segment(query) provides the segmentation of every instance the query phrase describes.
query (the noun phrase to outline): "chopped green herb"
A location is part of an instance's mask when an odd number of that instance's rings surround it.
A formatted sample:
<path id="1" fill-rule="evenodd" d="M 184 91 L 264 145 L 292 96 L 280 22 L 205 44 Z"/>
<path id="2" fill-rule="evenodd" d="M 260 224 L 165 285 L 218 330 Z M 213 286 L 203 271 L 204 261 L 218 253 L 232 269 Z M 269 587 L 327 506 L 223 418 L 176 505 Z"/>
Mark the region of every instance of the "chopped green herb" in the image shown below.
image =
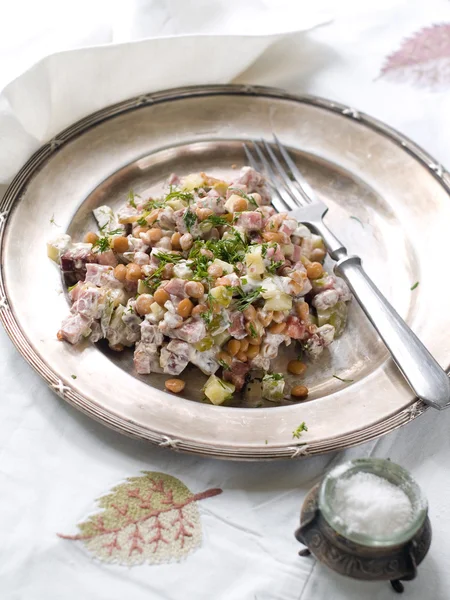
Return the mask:
<path id="1" fill-rule="evenodd" d="M 356 221 L 364 228 L 364 224 L 363 223 L 358 217 L 354 216 L 350 216 L 350 218 Z"/>
<path id="2" fill-rule="evenodd" d="M 111 236 L 121 234 L 125 233 L 124 232 L 122 228 L 119 228 L 106 232 L 106 235 Z"/>
<path id="3" fill-rule="evenodd" d="M 241 190 L 237 188 L 227 188 L 231 191 L 234 191 L 238 193 L 238 195 L 239 195 L 245 199 L 252 205 L 257 208 L 259 208 L 259 206 L 256 201 L 253 197 L 248 195 Z"/>
<path id="4" fill-rule="evenodd" d="M 253 323 L 250 322 L 249 326 L 250 332 L 251 337 L 253 338 L 257 338 L 258 336 L 257 332 L 253 324 Z"/>
<path id="5" fill-rule="evenodd" d="M 72 373 L 71 378 L 75 380 L 76 378 L 77 380 L 77 376 L 73 374 Z"/>
<path id="6" fill-rule="evenodd" d="M 257 287 L 252 291 L 248 293 L 244 292 L 241 286 L 234 288 L 234 291 L 237 292 L 240 297 L 236 303 L 236 309 L 241 312 L 245 310 L 249 305 L 254 303 L 260 296 L 261 293 L 265 291 L 261 286 Z"/>
<path id="7" fill-rule="evenodd" d="M 148 226 L 148 224 L 145 217 L 143 216 L 142 215 L 136 222 L 138 225 L 143 227 Z"/>
<path id="8" fill-rule="evenodd" d="M 92 246 L 93 250 L 95 249 L 98 253 L 102 253 L 108 251 L 110 248 L 110 242 L 109 238 L 105 236 L 98 239 Z"/>
<path id="9" fill-rule="evenodd" d="M 247 279 L 243 277 L 241 279 L 241 283 L 244 285 L 248 284 L 247 283 Z"/>
<path id="10" fill-rule="evenodd" d="M 419 285 L 419 281 L 415 282 L 411 287 L 410 290 L 412 291 L 416 289 Z"/>
<path id="11" fill-rule="evenodd" d="M 191 201 L 193 201 L 194 197 L 192 193 L 190 192 L 184 192 L 180 190 L 173 189 L 173 186 L 170 186 L 170 189 L 169 194 L 166 195 L 165 200 L 166 204 L 169 200 L 179 199 L 185 202 L 189 205 Z"/>
<path id="12" fill-rule="evenodd" d="M 274 380 L 277 381 L 284 379 L 283 375 L 280 373 L 274 373 L 268 376 Z"/>
<path id="13" fill-rule="evenodd" d="M 269 245 L 268 243 L 263 243 L 261 246 L 261 254 L 263 258 L 265 258 L 267 254 L 267 252 Z"/>
<path id="14" fill-rule="evenodd" d="M 230 367 L 223 359 L 219 359 L 218 362 L 221 367 L 225 370 L 229 370 L 230 368 Z"/>
<path id="15" fill-rule="evenodd" d="M 54 215 L 55 214 L 53 214 L 50 220 L 50 224 L 54 225 L 58 227 L 60 227 L 60 225 L 59 225 L 55 222 Z"/>
<path id="16" fill-rule="evenodd" d="M 305 422 L 302 422 L 292 433 L 292 437 L 297 439 L 300 438 L 303 431 L 308 431 L 308 427 L 306 426 Z"/>
<path id="17" fill-rule="evenodd" d="M 350 383 L 354 381 L 353 379 L 345 379 L 338 376 L 334 374 L 333 377 L 337 379 L 342 382 L 346 383 Z"/>
<path id="18" fill-rule="evenodd" d="M 274 274 L 275 274 L 278 269 L 284 264 L 284 261 L 280 260 L 281 261 L 271 261 L 270 266 L 269 264 L 266 268 L 269 273 Z"/>
<path id="19" fill-rule="evenodd" d="M 185 224 L 188 231 L 189 232 L 190 232 L 192 227 L 194 226 L 197 221 L 197 218 L 195 214 L 188 208 L 184 214 L 183 216 L 183 220 Z"/>
<path id="20" fill-rule="evenodd" d="M 76 284 L 73 285 L 68 287 L 68 292 L 70 292 L 78 285 Z"/>
<path id="21" fill-rule="evenodd" d="M 136 195 L 132 189 L 131 189 L 128 194 L 127 199 L 128 204 L 134 208 L 136 208 L 136 206 L 135 197 L 140 198 L 140 197 L 137 193 Z"/>
<path id="22" fill-rule="evenodd" d="M 208 223 L 215 227 L 224 226 L 229 225 L 229 223 L 225 217 L 219 215 L 213 214 L 203 220 L 202 223 Z"/>
<path id="23" fill-rule="evenodd" d="M 155 253 L 155 258 L 156 258 L 160 261 L 159 266 L 160 266 L 162 261 L 165 264 L 172 263 L 176 263 L 181 261 L 184 260 L 183 256 L 179 254 L 173 253 L 169 251 L 166 251 L 158 249 L 158 253 Z"/>

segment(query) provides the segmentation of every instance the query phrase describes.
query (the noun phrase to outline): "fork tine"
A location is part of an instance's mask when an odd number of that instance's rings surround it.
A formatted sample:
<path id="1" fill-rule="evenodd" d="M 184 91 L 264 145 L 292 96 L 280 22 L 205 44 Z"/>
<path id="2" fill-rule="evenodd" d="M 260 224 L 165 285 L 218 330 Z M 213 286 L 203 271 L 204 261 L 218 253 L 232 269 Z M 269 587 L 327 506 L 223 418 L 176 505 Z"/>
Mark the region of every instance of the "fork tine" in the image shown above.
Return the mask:
<path id="1" fill-rule="evenodd" d="M 279 189 L 275 186 L 275 182 L 279 179 L 273 169 L 270 163 L 264 155 L 259 146 L 257 142 L 253 139 L 253 144 L 257 154 L 266 171 L 269 175 L 269 181 L 273 189 L 275 189 L 278 195 L 282 200 L 286 208 L 282 210 L 291 210 L 299 207 L 295 199 L 290 192 L 290 191 L 283 186 Z"/>
<path id="2" fill-rule="evenodd" d="M 278 212 L 282 212 L 286 210 L 290 210 L 290 206 L 286 202 L 282 196 L 279 191 L 274 185 L 269 178 L 268 182 L 273 191 L 276 195 L 277 199 L 272 198 L 272 203 L 274 207 Z M 251 167 L 258 171 L 260 170 L 260 166 L 249 149 L 245 142 L 243 145 L 245 153 Z M 257 151 L 258 149 L 254 141 L 253 144 Z"/>
<path id="3" fill-rule="evenodd" d="M 299 170 L 287 151 L 285 147 L 281 143 L 275 134 L 273 134 L 274 139 L 277 145 L 280 152 L 287 164 L 291 171 L 298 186 L 300 192 L 307 203 L 310 203 L 314 201 L 314 193 L 309 185 Z"/>
<path id="4" fill-rule="evenodd" d="M 258 170 L 259 167 L 258 166 L 253 156 L 245 143 L 244 142 L 243 147 L 249 164 L 253 169 Z"/>
<path id="5" fill-rule="evenodd" d="M 284 183 L 284 184 L 290 195 L 294 198 L 295 204 L 295 208 L 299 207 L 298 206 L 302 207 L 308 202 L 306 202 L 303 194 L 299 195 L 295 187 L 295 193 L 292 188 L 293 187 L 291 179 L 288 176 L 284 168 L 281 164 L 277 157 L 270 147 L 268 143 L 263 139 L 262 142 L 266 151 L 270 157 Z"/>

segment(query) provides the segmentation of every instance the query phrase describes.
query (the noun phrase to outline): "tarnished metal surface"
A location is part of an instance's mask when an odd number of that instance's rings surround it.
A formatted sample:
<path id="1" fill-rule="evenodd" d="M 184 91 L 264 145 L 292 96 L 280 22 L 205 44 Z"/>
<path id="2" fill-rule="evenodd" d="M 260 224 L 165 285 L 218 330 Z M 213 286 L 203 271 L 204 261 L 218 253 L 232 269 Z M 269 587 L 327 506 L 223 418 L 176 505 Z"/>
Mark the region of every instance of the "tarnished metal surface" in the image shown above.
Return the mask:
<path id="1" fill-rule="evenodd" d="M 137 192 L 157 189 L 172 170 L 181 174 L 198 169 L 229 175 L 233 172 L 231 165 L 244 165 L 241 140 L 262 136 L 270 138 L 273 131 L 290 147 L 307 179 L 331 208 L 326 220 L 351 251 L 363 257 L 368 273 L 445 369 L 450 365 L 450 340 L 446 330 L 446 308 L 450 303 L 450 288 L 441 263 L 447 252 L 447 232 L 450 224 L 449 175 L 441 168 L 437 172 L 434 160 L 394 131 L 356 111 L 316 98 L 291 96 L 278 90 L 240 86 L 213 86 L 169 91 L 134 99 L 96 113 L 60 134 L 31 158 L 10 186 L 0 206 L 0 235 L 2 239 L 2 269 L 0 277 L 0 317 L 19 351 L 62 397 L 93 417 L 122 432 L 185 451 L 223 458 L 254 459 L 306 456 L 344 448 L 376 437 L 408 422 L 424 410 L 394 366 L 377 336 L 355 303 L 350 307 L 350 320 L 346 332 L 308 372 L 305 384 L 312 390 L 307 402 L 277 407 L 251 408 L 251 398 L 245 407 L 217 407 L 198 402 L 203 378 L 195 368 L 188 372 L 185 399 L 163 392 L 163 376 L 134 377 L 130 354 L 112 356 L 93 346 L 74 347 L 58 342 L 55 335 L 68 308 L 57 269 L 46 256 L 45 242 L 66 230 L 76 237 L 93 227 L 91 209 L 101 203 L 120 205 L 131 186 Z M 310 429 L 298 440 L 292 439 L 292 431 L 304 420 Z M 349 384 L 332 377 L 354 380 Z"/>

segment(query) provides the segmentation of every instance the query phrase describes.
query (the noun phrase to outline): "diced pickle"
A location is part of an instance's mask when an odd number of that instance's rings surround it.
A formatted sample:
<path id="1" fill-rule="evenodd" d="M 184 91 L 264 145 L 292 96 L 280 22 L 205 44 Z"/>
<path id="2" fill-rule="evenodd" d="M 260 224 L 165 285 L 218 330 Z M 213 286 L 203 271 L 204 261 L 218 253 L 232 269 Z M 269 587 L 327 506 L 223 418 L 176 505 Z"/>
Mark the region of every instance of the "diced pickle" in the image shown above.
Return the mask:
<path id="1" fill-rule="evenodd" d="M 205 396 L 209 399 L 212 404 L 218 405 L 223 404 L 227 399 L 231 397 L 235 390 L 235 386 L 231 383 L 224 381 L 212 374 L 207 381 L 203 389 Z"/>
<path id="2" fill-rule="evenodd" d="M 342 333 L 345 327 L 347 319 L 348 308 L 345 302 L 340 301 L 334 306 L 326 310 L 317 310 L 317 321 L 319 327 L 325 324 L 331 324 L 335 329 L 335 338 L 339 337 Z"/>
<path id="3" fill-rule="evenodd" d="M 214 345 L 214 340 L 210 337 L 206 337 L 194 344 L 195 349 L 201 352 L 208 350 Z"/>
<path id="4" fill-rule="evenodd" d="M 140 294 L 151 294 L 151 290 L 146 284 L 143 279 L 138 281 L 137 293 Z"/>
<path id="5" fill-rule="evenodd" d="M 223 286 L 217 286 L 210 291 L 211 295 L 217 303 L 224 307 L 228 307 L 231 302 L 232 296 L 232 291 L 230 288 Z"/>

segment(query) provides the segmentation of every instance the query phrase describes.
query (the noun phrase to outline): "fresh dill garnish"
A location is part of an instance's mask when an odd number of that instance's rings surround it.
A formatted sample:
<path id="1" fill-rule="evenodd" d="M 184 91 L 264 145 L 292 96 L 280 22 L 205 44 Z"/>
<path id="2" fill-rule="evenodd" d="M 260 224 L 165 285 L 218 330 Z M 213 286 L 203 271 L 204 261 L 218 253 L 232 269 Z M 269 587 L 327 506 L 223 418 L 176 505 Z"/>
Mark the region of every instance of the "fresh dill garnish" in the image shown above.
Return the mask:
<path id="1" fill-rule="evenodd" d="M 73 374 L 72 373 L 71 378 L 75 380 L 76 378 L 77 380 L 77 376 Z"/>
<path id="2" fill-rule="evenodd" d="M 274 381 L 278 381 L 284 379 L 283 375 L 280 373 L 272 373 L 272 374 L 267 377 L 269 377 L 273 379 Z"/>
<path id="3" fill-rule="evenodd" d="M 249 323 L 250 334 L 252 338 L 257 338 L 258 336 L 258 334 L 252 322 Z"/>
<path id="4" fill-rule="evenodd" d="M 173 186 L 170 186 L 169 191 L 165 198 L 165 199 L 166 204 L 169 200 L 179 199 L 185 202 L 189 205 L 191 201 L 193 201 L 194 197 L 192 193 L 190 192 L 184 192 L 180 190 L 173 189 Z"/>
<path id="5" fill-rule="evenodd" d="M 240 296 L 236 303 L 236 309 L 241 312 L 245 310 L 250 305 L 254 303 L 259 297 L 261 293 L 266 291 L 260 286 L 251 291 L 247 293 L 240 286 L 233 289 Z"/>
<path id="6" fill-rule="evenodd" d="M 261 246 L 261 252 L 262 258 L 265 258 L 267 254 L 267 252 L 269 245 L 268 243 L 263 243 Z"/>
<path id="7" fill-rule="evenodd" d="M 281 260 L 279 261 L 271 261 L 270 265 L 267 266 L 266 269 L 269 273 L 274 274 L 275 274 L 279 267 L 280 268 L 284 263 L 285 262 Z"/>
<path id="8" fill-rule="evenodd" d="M 230 224 L 226 218 L 222 216 L 214 214 L 213 214 L 205 218 L 202 222 L 202 226 L 204 222 L 205 223 L 210 224 L 215 227 L 223 226 L 228 225 Z"/>
<path id="9" fill-rule="evenodd" d="M 243 261 L 248 248 L 248 246 L 238 231 L 233 230 L 227 237 L 217 240 L 213 239 L 209 240 L 205 243 L 204 247 L 212 252 L 215 258 L 217 258 L 233 265 L 238 262 Z"/>
<path id="10" fill-rule="evenodd" d="M 228 188 L 230 191 L 234 191 L 238 193 L 241 197 L 245 199 L 252 205 L 257 208 L 259 208 L 259 206 L 256 201 L 253 197 L 248 195 L 238 188 Z"/>
<path id="11" fill-rule="evenodd" d="M 128 203 L 131 207 L 136 208 L 136 206 L 135 197 L 140 198 L 140 197 L 137 193 L 136 195 L 132 189 L 128 192 L 127 201 Z"/>
<path id="12" fill-rule="evenodd" d="M 411 287 L 410 290 L 412 291 L 416 289 L 419 285 L 419 281 L 415 282 Z"/>
<path id="13" fill-rule="evenodd" d="M 197 216 L 188 208 L 184 214 L 183 216 L 183 220 L 188 231 L 189 232 L 190 232 L 192 227 L 194 226 L 197 221 Z"/>
<path id="14" fill-rule="evenodd" d="M 206 303 L 208 307 L 208 310 L 201 313 L 200 315 L 203 320 L 204 320 L 205 324 L 209 326 L 211 323 L 213 319 L 213 313 L 214 315 L 213 307 L 214 299 L 211 294 L 212 293 L 208 292 L 206 300 Z"/>
<path id="15" fill-rule="evenodd" d="M 333 378 L 335 378 L 342 382 L 346 383 L 350 383 L 354 381 L 353 379 L 345 379 L 338 376 L 334 374 L 333 373 Z"/>
<path id="16" fill-rule="evenodd" d="M 149 199 L 145 205 L 144 210 L 149 212 L 154 210 L 155 209 L 161 208 L 165 206 L 165 205 L 164 201 L 160 200 Z"/>
<path id="17" fill-rule="evenodd" d="M 292 437 L 297 439 L 301 437 L 303 431 L 308 431 L 308 427 L 306 425 L 304 421 L 292 432 Z"/>
<path id="18" fill-rule="evenodd" d="M 93 245 L 92 248 L 96 250 L 98 253 L 102 253 L 107 251 L 110 250 L 110 240 L 107 236 L 99 238 Z"/>
<path id="19" fill-rule="evenodd" d="M 157 258 L 160 262 L 158 266 L 161 266 L 161 263 L 167 264 L 170 263 L 176 263 L 184 260 L 183 256 L 179 254 L 173 253 L 169 251 L 166 251 L 158 249 L 158 253 L 154 253 L 155 258 Z"/>
<path id="20" fill-rule="evenodd" d="M 125 233 L 124 232 L 122 228 L 118 228 L 107 232 L 106 233 L 107 236 L 111 236 L 121 234 Z"/>
<path id="21" fill-rule="evenodd" d="M 230 368 L 230 366 L 222 359 L 218 359 L 218 362 L 221 367 L 225 370 L 229 370 Z"/>
<path id="22" fill-rule="evenodd" d="M 136 222 L 138 225 L 143 227 L 148 226 L 148 224 L 146 220 L 145 216 L 141 216 Z"/>
<path id="23" fill-rule="evenodd" d="M 361 226 L 362 227 L 364 228 L 364 224 L 363 223 L 358 217 L 354 216 L 350 216 L 350 218 L 358 222 Z"/>
<path id="24" fill-rule="evenodd" d="M 54 213 L 53 213 L 51 218 L 50 220 L 50 224 L 55 225 L 55 226 L 60 227 L 60 225 L 58 225 L 55 221 L 54 217 Z"/>

